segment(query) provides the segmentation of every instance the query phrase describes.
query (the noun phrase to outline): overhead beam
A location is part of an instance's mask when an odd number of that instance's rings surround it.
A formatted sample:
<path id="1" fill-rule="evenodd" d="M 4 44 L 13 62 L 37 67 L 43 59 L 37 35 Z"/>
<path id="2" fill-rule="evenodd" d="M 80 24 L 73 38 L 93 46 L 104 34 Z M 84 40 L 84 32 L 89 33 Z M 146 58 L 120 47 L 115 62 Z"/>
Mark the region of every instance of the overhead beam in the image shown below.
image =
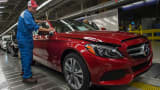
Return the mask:
<path id="1" fill-rule="evenodd" d="M 63 19 L 75 17 L 81 15 L 92 12 L 105 8 L 116 8 L 116 6 L 120 6 L 131 3 L 139 1 L 143 1 L 141 0 L 118 0 L 118 2 L 115 2 L 115 0 L 110 0 L 112 1 L 108 1 L 104 3 L 100 4 L 97 5 L 84 10 L 79 11 L 68 15 L 64 16 L 60 18 L 57 19 Z"/>
<path id="2" fill-rule="evenodd" d="M 0 36 L 1 37 L 11 30 L 16 26 L 17 26 L 18 23 L 17 23 L 13 25 L 9 28 L 9 29 L 2 33 Z"/>
<path id="3" fill-rule="evenodd" d="M 48 4 L 50 5 L 44 6 L 46 7 L 42 9 L 37 12 L 36 16 L 41 14 L 47 10 L 48 10 L 49 13 L 50 9 L 51 8 L 55 8 L 53 7 L 63 2 L 65 0 L 58 0 L 54 1 L 54 0 L 50 3 Z"/>

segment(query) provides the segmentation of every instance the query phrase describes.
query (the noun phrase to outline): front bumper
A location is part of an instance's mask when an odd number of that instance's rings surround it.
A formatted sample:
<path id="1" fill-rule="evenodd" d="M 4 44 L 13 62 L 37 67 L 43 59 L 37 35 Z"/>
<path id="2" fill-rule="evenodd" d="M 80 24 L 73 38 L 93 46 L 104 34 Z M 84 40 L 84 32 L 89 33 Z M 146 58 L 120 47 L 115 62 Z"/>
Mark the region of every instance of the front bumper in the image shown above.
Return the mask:
<path id="1" fill-rule="evenodd" d="M 129 83 L 138 75 L 146 71 L 151 67 L 152 63 L 153 54 L 151 53 L 148 57 L 139 59 L 132 59 L 128 58 L 116 59 L 110 59 L 102 58 L 86 52 L 87 53 L 83 54 L 85 60 L 88 66 L 89 71 L 91 76 L 91 80 L 93 84 L 100 85 L 124 85 Z"/>

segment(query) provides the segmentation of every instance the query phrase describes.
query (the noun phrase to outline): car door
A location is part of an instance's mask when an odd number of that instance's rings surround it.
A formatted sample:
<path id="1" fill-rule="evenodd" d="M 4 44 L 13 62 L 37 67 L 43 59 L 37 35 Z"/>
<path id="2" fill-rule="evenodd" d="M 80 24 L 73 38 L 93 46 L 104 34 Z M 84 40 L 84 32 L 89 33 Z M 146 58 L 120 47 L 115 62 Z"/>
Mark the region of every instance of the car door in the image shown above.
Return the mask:
<path id="1" fill-rule="evenodd" d="M 53 66 L 55 70 L 60 71 L 59 64 L 60 66 L 60 60 L 57 58 L 62 54 L 60 54 L 63 49 L 65 46 L 65 41 L 57 36 L 59 36 L 59 34 L 62 34 L 68 31 L 71 31 L 68 27 L 61 22 L 55 21 L 50 21 L 51 26 L 57 31 L 51 36 L 49 36 L 49 41 L 47 41 L 48 45 L 47 43 L 48 46 L 47 49 L 49 56 L 48 60 Z"/>
<path id="2" fill-rule="evenodd" d="M 33 32 L 34 44 L 33 55 L 34 53 L 34 59 L 43 64 L 47 64 L 48 62 L 48 53 L 46 49 L 46 48 L 48 45 L 48 43 L 47 42 L 49 38 L 48 37 L 49 33 L 48 35 L 49 32 Z M 47 28 L 51 27 L 48 25 L 48 22 L 42 22 L 44 23 L 39 23 L 40 27 Z"/>

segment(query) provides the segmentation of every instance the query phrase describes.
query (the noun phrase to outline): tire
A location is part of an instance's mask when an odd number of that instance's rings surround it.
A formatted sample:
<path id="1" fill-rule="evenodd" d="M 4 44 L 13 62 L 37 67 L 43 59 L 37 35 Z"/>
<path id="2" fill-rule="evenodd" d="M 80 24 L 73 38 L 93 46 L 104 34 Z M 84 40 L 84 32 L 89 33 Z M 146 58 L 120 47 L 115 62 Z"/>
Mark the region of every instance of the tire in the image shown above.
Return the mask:
<path id="1" fill-rule="evenodd" d="M 40 64 L 35 60 L 33 58 L 31 65 L 32 66 L 36 66 Z"/>
<path id="2" fill-rule="evenodd" d="M 87 90 L 89 89 L 90 79 L 90 75 L 86 64 L 81 57 L 81 56 L 78 55 L 74 53 L 69 53 L 71 54 L 66 55 L 63 62 L 63 71 L 65 79 L 69 86 L 72 90 Z"/>

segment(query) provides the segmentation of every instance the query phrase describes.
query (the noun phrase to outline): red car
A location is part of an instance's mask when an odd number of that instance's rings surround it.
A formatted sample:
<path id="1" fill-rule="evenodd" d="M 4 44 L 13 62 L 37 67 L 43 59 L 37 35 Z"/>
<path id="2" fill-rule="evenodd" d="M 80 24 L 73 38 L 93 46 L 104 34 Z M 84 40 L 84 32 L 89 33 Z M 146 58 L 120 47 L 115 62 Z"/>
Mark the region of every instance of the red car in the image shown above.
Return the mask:
<path id="1" fill-rule="evenodd" d="M 43 32 L 34 32 L 34 51 L 33 49 L 34 56 L 34 60 L 43 64 L 53 69 L 64 73 L 64 76 L 68 84 L 72 89 L 77 90 L 83 90 L 87 89 L 91 85 L 122 85 L 130 83 L 136 76 L 146 71 L 151 67 L 152 63 L 152 59 L 153 55 L 151 45 L 149 40 L 142 36 L 130 33 L 125 32 L 121 32 L 105 31 L 95 30 L 92 26 L 79 22 L 72 20 L 61 20 L 57 21 L 48 21 L 40 25 L 46 27 L 52 27 L 57 31 L 53 33 Z"/>

